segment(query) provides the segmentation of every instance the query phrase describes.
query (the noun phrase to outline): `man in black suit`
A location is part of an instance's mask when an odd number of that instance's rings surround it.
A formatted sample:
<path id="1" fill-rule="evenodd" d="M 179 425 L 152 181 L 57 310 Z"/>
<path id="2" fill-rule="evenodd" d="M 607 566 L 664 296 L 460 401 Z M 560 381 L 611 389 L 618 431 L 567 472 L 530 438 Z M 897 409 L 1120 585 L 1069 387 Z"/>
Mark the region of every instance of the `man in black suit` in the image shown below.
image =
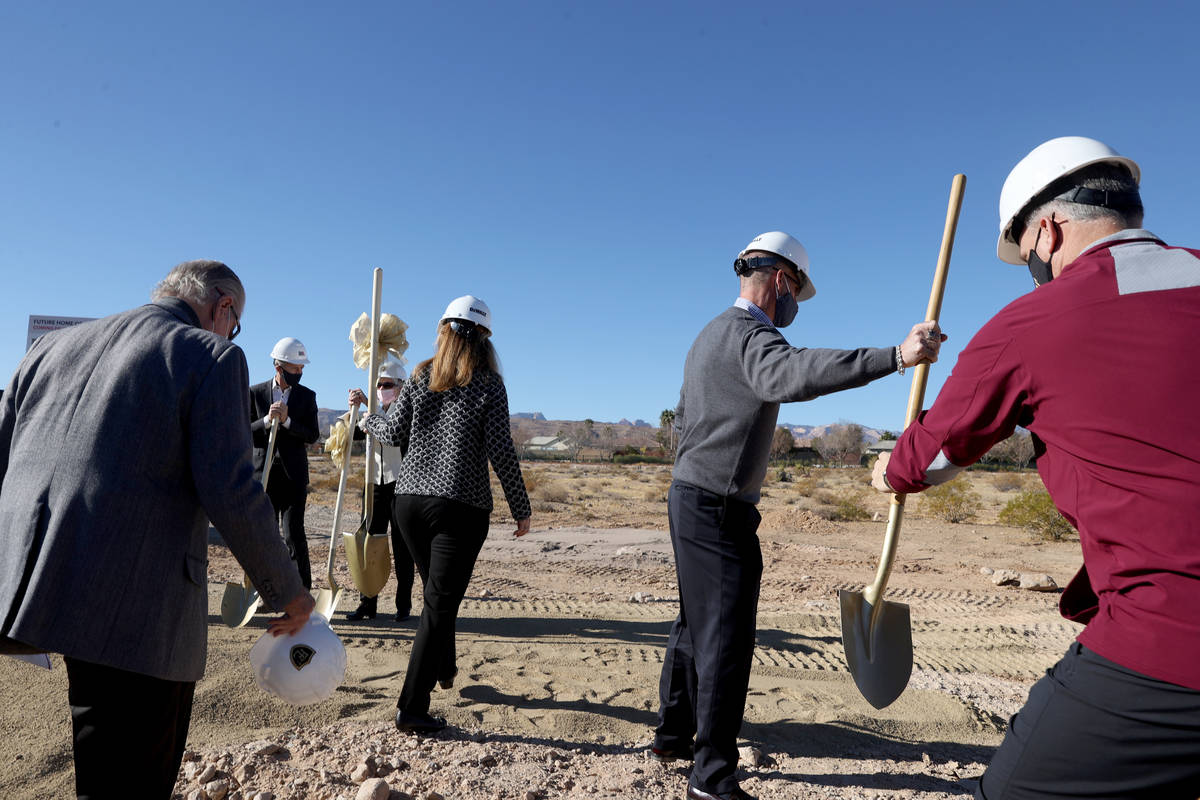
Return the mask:
<path id="1" fill-rule="evenodd" d="M 273 463 L 266 490 L 281 523 L 290 554 L 295 562 L 306 590 L 311 588 L 311 571 L 304 524 L 304 515 L 309 476 L 306 446 L 319 438 L 316 396 L 312 390 L 299 384 L 305 364 L 309 363 L 305 346 L 298 339 L 286 337 L 278 341 L 271 352 L 275 370 L 274 379 L 250 387 L 251 403 L 250 415 L 254 447 L 255 478 L 261 480 L 272 420 L 279 419 Z"/>

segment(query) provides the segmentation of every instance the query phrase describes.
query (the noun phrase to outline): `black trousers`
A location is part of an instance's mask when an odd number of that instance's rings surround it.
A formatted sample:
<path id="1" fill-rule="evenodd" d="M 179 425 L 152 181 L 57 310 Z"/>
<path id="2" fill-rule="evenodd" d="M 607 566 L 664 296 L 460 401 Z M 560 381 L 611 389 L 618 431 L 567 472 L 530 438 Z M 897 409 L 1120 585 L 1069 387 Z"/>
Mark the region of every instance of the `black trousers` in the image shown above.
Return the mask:
<path id="1" fill-rule="evenodd" d="M 660 706 L 655 745 L 667 749 L 683 749 L 694 742 L 695 760 L 689 783 L 701 790 L 725 794 L 737 787 L 736 772 L 738 760 L 737 737 L 741 727 L 752 662 L 762 562 L 757 530 L 761 518 L 754 505 L 721 496 L 676 480 L 671 486 L 668 499 L 669 520 L 680 594 L 680 612 L 671 629 L 660 682 Z"/>
<path id="2" fill-rule="evenodd" d="M 395 482 L 376 485 L 373 494 L 372 517 L 369 533 L 375 535 L 387 534 L 390 526 L 390 538 L 397 584 L 396 599 L 397 613 L 407 615 L 411 610 L 411 596 L 414 579 L 414 561 L 407 545 L 403 538 L 394 507 L 395 496 L 394 492 Z M 361 599 L 372 601 L 378 598 L 366 598 L 360 594 Z"/>
<path id="3" fill-rule="evenodd" d="M 98 800 L 105 798 L 170 798 L 177 778 L 189 727 L 195 684 L 191 682 L 174 682 L 65 657 L 69 685 L 68 696 L 72 718 L 76 791 L 79 798 Z"/>
<path id="4" fill-rule="evenodd" d="M 280 463 L 276 462 L 270 472 L 266 489 L 280 523 L 280 528 L 292 559 L 296 564 L 305 589 L 312 589 L 311 569 L 304 523 L 306 500 L 308 487 L 294 482 L 289 478 Z"/>
<path id="5" fill-rule="evenodd" d="M 427 713 L 434 684 L 439 680 L 452 678 L 456 674 L 455 627 L 458 610 L 471 578 L 477 557 L 487 536 L 489 511 L 445 498 L 402 494 L 396 496 L 395 507 L 402 534 L 424 582 L 424 604 L 398 706 L 401 710 L 415 714 Z"/>
<path id="6" fill-rule="evenodd" d="M 1092 800 L 1194 800 L 1200 796 L 1200 692 L 1150 678 L 1111 661 L 1074 642 L 1061 660 L 1032 687 L 1026 704 L 1010 721 L 1007 733 L 974 795 L 981 800 L 1057 800 L 1077 797 Z"/>

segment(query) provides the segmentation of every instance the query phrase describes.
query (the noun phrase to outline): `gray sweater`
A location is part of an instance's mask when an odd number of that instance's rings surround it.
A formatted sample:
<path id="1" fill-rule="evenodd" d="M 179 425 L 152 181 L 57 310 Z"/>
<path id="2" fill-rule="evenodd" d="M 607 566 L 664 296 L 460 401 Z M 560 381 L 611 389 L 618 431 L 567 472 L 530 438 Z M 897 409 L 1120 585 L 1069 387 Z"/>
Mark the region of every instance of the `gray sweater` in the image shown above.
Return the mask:
<path id="1" fill-rule="evenodd" d="M 809 400 L 825 394 L 861 386 L 896 371 L 895 348 L 863 348 L 850 350 L 792 348 L 777 329 L 756 319 L 747 311 L 733 306 L 712 320 L 699 334 L 687 356 L 675 425 L 681 433 L 672 478 L 723 496 L 757 504 L 765 475 L 780 403 Z"/>

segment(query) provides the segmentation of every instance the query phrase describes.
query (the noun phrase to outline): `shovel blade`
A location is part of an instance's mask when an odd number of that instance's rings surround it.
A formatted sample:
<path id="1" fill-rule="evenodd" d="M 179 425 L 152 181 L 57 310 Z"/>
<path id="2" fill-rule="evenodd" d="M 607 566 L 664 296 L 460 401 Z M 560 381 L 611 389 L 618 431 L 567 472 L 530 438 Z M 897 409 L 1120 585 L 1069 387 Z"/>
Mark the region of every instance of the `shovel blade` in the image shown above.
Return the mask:
<path id="1" fill-rule="evenodd" d="M 911 675 L 913 659 L 910 613 L 908 605 L 880 600 L 878 611 L 861 593 L 841 590 L 840 595 L 842 638 L 847 664 L 861 694 L 876 709 L 885 708 L 897 699 L 906 687 Z M 872 627 L 872 614 L 876 617 Z"/>
<path id="2" fill-rule="evenodd" d="M 391 573 L 391 561 L 388 535 L 369 535 L 364 525 L 355 534 L 344 533 L 343 537 L 347 556 L 347 563 L 354 583 L 360 593 L 367 597 L 376 597 L 382 591 Z"/>
<path id="3" fill-rule="evenodd" d="M 241 582 L 227 582 L 221 601 L 221 618 L 226 625 L 232 628 L 242 627 L 248 623 L 258 608 L 259 598 L 257 591 Z"/>
<path id="4" fill-rule="evenodd" d="M 340 588 L 334 589 L 320 589 L 316 598 L 314 611 L 322 615 L 328 620 L 332 620 L 334 611 L 336 611 L 342 592 Z"/>

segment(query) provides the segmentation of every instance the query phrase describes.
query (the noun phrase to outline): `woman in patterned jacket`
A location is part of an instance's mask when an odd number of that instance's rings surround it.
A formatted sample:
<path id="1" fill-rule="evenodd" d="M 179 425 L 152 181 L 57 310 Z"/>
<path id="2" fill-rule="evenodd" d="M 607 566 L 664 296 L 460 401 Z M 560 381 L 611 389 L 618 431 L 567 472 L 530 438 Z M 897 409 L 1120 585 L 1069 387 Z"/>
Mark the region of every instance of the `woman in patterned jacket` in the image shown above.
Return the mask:
<path id="1" fill-rule="evenodd" d="M 369 415 L 363 421 L 364 428 L 382 444 L 400 446 L 403 456 L 395 486 L 395 517 L 424 582 L 424 604 L 398 706 L 395 724 L 401 731 L 433 732 L 445 727 L 445 720 L 428 714 L 433 684 L 451 688 L 457 671 L 454 640 L 456 617 L 488 530 L 492 501 L 487 462 L 491 461 L 516 524 L 515 537 L 529 532 L 531 509 L 510 433 L 508 399 L 491 339 L 491 314 L 486 304 L 469 294 L 451 301 L 439 323 L 434 357 L 419 364 L 385 416 Z M 348 397 L 352 404 L 366 403 L 362 391 L 354 388 Z"/>

